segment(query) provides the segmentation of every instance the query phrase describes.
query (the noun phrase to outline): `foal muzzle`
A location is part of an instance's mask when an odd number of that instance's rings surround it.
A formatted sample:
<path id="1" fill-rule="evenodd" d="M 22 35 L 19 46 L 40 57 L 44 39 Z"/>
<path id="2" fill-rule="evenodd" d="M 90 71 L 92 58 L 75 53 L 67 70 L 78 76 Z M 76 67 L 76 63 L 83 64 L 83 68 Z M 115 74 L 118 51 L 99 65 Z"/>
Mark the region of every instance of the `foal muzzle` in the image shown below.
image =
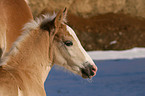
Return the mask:
<path id="1" fill-rule="evenodd" d="M 83 79 L 84 78 L 91 78 L 95 76 L 97 71 L 97 67 L 94 65 L 89 64 L 85 64 L 83 69 L 82 67 L 81 70 Z"/>

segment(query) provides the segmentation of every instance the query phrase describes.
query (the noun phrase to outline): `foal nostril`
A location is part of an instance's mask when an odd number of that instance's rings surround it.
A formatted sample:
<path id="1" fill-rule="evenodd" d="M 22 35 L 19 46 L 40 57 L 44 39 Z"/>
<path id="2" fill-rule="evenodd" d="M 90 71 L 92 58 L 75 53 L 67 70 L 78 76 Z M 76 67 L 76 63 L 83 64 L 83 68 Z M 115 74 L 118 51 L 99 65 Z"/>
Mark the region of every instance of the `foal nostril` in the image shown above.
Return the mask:
<path id="1" fill-rule="evenodd" d="M 85 77 L 89 78 L 95 76 L 97 71 L 97 67 L 90 64 L 86 65 L 88 66 L 84 66 L 86 67 L 81 69 L 83 77 Z"/>
<path id="2" fill-rule="evenodd" d="M 97 71 L 97 67 L 93 66 L 92 67 L 92 71 L 96 72 Z"/>
<path id="3" fill-rule="evenodd" d="M 92 71 L 96 71 L 97 70 L 93 67 L 92 66 Z"/>
<path id="4" fill-rule="evenodd" d="M 97 67 L 92 65 L 90 67 L 90 74 L 91 76 L 95 76 L 97 71 Z"/>

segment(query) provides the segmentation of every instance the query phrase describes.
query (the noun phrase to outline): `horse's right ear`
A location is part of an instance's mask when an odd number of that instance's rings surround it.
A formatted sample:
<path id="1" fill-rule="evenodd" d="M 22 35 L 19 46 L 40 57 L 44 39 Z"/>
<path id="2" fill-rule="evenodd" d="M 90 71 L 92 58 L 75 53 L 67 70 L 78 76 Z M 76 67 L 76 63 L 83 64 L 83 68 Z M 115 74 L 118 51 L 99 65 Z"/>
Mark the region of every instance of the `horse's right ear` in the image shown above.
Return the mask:
<path id="1" fill-rule="evenodd" d="M 65 9 L 60 10 L 57 15 L 53 14 L 55 15 L 50 18 L 47 18 L 41 23 L 40 28 L 44 30 L 46 30 L 50 32 L 51 32 L 51 30 L 57 27 L 59 27 L 60 24 L 63 23 L 66 17 L 67 12 L 67 8 L 63 8 Z"/>
<path id="2" fill-rule="evenodd" d="M 65 21 L 67 13 L 67 8 L 65 6 L 65 8 L 59 11 L 55 19 L 55 23 L 54 21 L 55 24 L 55 27 L 59 27 L 59 25 Z"/>

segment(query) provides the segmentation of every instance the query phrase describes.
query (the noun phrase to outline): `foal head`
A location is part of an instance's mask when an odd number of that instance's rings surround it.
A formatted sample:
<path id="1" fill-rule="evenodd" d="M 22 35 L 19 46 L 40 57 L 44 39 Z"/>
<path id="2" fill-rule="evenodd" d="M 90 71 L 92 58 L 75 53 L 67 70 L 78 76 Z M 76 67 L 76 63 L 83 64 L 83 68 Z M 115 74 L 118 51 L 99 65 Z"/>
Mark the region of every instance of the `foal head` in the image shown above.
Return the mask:
<path id="1" fill-rule="evenodd" d="M 63 10 L 61 10 L 57 15 L 52 17 L 51 20 L 47 20 L 47 18 L 43 21 L 40 27 L 41 29 L 46 30 L 49 32 L 50 36 L 50 45 L 51 47 L 49 52 L 51 53 L 52 62 L 56 64 L 64 67 L 72 72 L 81 76 L 84 78 L 90 78 L 96 75 L 97 68 L 94 62 L 93 61 L 83 48 L 80 42 L 75 33 L 69 26 L 65 24 L 66 10 L 66 9 Z"/>

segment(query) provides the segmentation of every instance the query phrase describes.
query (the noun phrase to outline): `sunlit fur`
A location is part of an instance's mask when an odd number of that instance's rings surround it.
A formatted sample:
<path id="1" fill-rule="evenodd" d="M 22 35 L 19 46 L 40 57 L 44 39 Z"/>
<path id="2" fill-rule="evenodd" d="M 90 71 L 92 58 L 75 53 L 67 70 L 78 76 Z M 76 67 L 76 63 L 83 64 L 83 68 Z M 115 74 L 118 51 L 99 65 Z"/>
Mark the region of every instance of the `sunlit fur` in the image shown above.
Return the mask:
<path id="1" fill-rule="evenodd" d="M 5 57 L 2 58 L 0 64 L 1 65 L 5 65 L 7 62 L 10 56 L 17 53 L 19 49 L 18 49 L 21 45 L 22 42 L 20 41 L 23 41 L 29 37 L 31 33 L 31 31 L 36 29 L 41 26 L 39 25 L 52 20 L 56 17 L 56 14 L 54 14 L 51 16 L 48 14 L 45 15 L 41 16 L 43 17 L 37 18 L 35 19 L 37 20 L 32 20 L 24 25 L 23 30 L 22 28 L 23 31 L 21 35 L 21 37 L 20 35 L 16 41 L 15 41 L 10 50 L 6 55 L 5 53 Z"/>
<path id="2" fill-rule="evenodd" d="M 33 20 L 25 25 L 23 29 L 24 31 L 20 37 L 16 40 L 11 49 L 6 55 L 2 57 L 0 65 L 0 96 L 6 95 L 7 96 L 45 96 L 46 94 L 44 88 L 44 83 L 46 79 L 49 72 L 54 64 L 56 64 L 64 67 L 70 71 L 79 75 L 83 77 L 84 78 L 91 78 L 96 74 L 97 68 L 94 63 L 90 57 L 83 48 L 74 32 L 69 26 L 64 23 L 65 13 L 66 15 L 66 10 L 61 10 L 57 15 L 55 14 L 52 16 L 47 15 L 43 16 L 39 19 Z M 64 42 L 67 40 L 69 40 L 73 42 L 73 46 L 66 46 Z M 86 73 L 81 71 L 83 70 L 82 69 L 86 70 Z M 92 74 L 90 73 L 90 71 L 95 74 Z M 8 92 L 4 92 L 8 90 L 10 91 Z M 49 27 L 47 28 L 44 27 Z M 94 66 L 92 67 L 89 66 Z"/>
<path id="3" fill-rule="evenodd" d="M 29 21 L 33 18 L 32 15 L 32 14 L 28 5 L 26 4 L 25 0 L 0 0 L 0 10 L 1 8 L 0 15 L 0 57 L 4 55 L 5 53 L 9 51 L 11 47 L 13 42 L 15 41 L 22 31 L 23 25 Z"/>
<path id="4" fill-rule="evenodd" d="M 92 60 L 88 54 L 86 52 L 82 46 L 74 31 L 67 25 L 65 26 L 66 28 L 66 33 L 67 31 L 69 35 L 67 36 L 66 34 L 66 38 L 69 37 L 69 41 L 70 39 L 73 43 L 73 46 L 71 47 L 66 47 L 63 43 L 57 42 L 53 42 L 57 44 L 54 45 L 59 45 L 54 47 L 55 51 L 54 51 L 56 55 L 55 54 L 54 60 L 55 58 L 55 64 L 62 66 L 71 71 L 74 73 L 79 74 L 77 75 L 82 75 L 81 70 L 79 69 L 84 68 L 85 68 L 85 63 L 89 62 L 90 64 L 95 66 L 94 62 Z"/>

